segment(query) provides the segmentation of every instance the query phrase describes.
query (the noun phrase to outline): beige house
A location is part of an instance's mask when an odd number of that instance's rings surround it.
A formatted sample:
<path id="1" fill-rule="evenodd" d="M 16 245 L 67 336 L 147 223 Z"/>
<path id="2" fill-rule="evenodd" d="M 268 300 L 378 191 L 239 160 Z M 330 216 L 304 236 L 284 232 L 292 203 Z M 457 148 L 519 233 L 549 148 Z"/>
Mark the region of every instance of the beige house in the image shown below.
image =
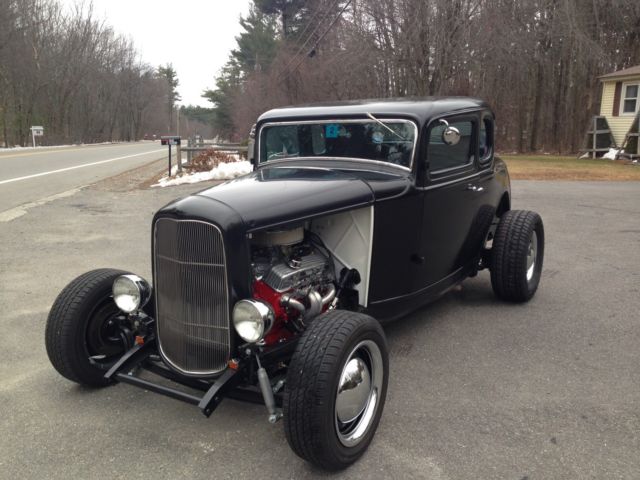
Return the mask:
<path id="1" fill-rule="evenodd" d="M 599 78 L 602 83 L 602 95 L 600 115 L 605 117 L 618 147 L 622 146 L 626 135 L 629 131 L 640 109 L 640 65 L 629 68 L 604 75 Z"/>

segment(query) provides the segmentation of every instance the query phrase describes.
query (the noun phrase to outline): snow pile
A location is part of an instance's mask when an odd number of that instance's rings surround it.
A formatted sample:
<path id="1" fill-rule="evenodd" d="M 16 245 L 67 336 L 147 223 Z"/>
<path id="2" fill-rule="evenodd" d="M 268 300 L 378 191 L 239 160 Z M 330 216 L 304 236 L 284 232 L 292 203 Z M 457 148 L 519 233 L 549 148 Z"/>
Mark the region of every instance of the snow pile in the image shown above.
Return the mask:
<path id="1" fill-rule="evenodd" d="M 602 158 L 612 160 L 616 160 L 616 156 L 622 151 L 614 148 L 610 148 L 608 152 L 604 154 Z"/>
<path id="2" fill-rule="evenodd" d="M 37 147 L 29 146 L 24 147 L 22 146 L 16 146 L 7 148 L 3 147 L 0 147 L 0 152 L 17 151 L 24 151 L 35 150 L 48 149 L 65 148 L 78 147 L 92 145 L 100 145 L 98 144 L 65 144 L 65 145 L 35 146 Z"/>
<path id="3" fill-rule="evenodd" d="M 87 147 L 101 145 L 110 145 L 118 143 L 124 143 L 122 144 L 133 143 L 140 143 L 138 142 L 115 142 L 109 141 L 107 142 L 85 143 L 68 144 L 58 145 L 39 145 L 35 147 L 31 146 L 24 146 L 5 147 L 0 144 L 0 153 L 4 152 L 15 151 L 41 150 L 44 149 L 68 148 L 77 147 Z"/>
<path id="4" fill-rule="evenodd" d="M 211 180 L 228 180 L 250 173 L 253 169 L 252 163 L 246 161 L 236 161 L 238 162 L 222 163 L 210 171 L 189 173 L 184 173 L 183 175 L 172 178 L 164 177 L 160 179 L 158 183 L 151 186 L 156 187 L 165 187 L 186 184 L 191 184 Z"/>

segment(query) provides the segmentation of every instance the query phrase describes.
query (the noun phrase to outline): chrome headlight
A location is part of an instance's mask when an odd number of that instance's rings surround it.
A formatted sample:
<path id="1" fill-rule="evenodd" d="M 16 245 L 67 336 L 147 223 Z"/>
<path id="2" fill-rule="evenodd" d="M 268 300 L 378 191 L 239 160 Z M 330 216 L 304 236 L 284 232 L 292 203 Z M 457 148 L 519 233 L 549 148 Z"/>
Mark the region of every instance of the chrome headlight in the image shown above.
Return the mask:
<path id="1" fill-rule="evenodd" d="M 239 336 L 247 342 L 254 343 L 262 339 L 271 327 L 274 321 L 274 313 L 270 306 L 260 300 L 245 299 L 236 303 L 233 310 L 233 320 L 234 326 Z"/>
<path id="2" fill-rule="evenodd" d="M 130 274 L 118 276 L 113 283 L 112 290 L 114 301 L 120 310 L 126 313 L 131 313 L 145 306 L 151 296 L 152 289 L 148 282 L 136 275 Z"/>

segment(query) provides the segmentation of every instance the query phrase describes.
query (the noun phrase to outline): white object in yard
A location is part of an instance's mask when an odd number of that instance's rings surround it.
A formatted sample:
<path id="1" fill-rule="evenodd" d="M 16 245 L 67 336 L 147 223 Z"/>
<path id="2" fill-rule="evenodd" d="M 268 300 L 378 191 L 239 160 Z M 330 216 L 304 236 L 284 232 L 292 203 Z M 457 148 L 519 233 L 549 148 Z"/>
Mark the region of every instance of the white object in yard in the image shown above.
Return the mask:
<path id="1" fill-rule="evenodd" d="M 616 160 L 616 156 L 620 153 L 620 150 L 614 148 L 610 148 L 608 152 L 603 155 L 603 158 L 606 159 L 612 160 Z"/>
<path id="2" fill-rule="evenodd" d="M 239 161 L 228 163 L 221 163 L 212 170 L 203 172 L 196 172 L 172 178 L 163 177 L 152 187 L 163 187 L 180 185 L 185 184 L 191 184 L 211 180 L 228 180 L 250 173 L 253 169 L 252 163 L 246 161 Z"/>

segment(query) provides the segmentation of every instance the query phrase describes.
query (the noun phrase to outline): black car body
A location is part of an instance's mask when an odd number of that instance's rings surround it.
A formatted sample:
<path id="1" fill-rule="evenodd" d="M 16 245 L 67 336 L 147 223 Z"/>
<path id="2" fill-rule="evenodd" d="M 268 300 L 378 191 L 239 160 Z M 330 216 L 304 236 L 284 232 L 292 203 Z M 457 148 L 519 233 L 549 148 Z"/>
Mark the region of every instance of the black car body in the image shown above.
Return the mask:
<path id="1" fill-rule="evenodd" d="M 263 114 L 256 123 L 252 173 L 172 202 L 157 212 L 152 225 L 153 294 L 144 306 L 146 284 L 139 287 L 139 307 L 129 313 L 118 309 L 84 328 L 101 332 L 107 316 L 116 329 L 86 348 L 91 367 L 102 370 L 100 382 L 123 381 L 199 405 L 207 417 L 225 396 L 266 403 L 272 421 L 279 419 L 284 395 L 285 429 L 294 452 L 326 468 L 342 468 L 356 459 L 366 448 L 379 421 L 387 385 L 387 354 L 381 329 L 368 323 L 372 317 L 381 322 L 397 319 L 434 300 L 482 268 L 492 267 L 492 279 L 497 295 L 508 300 L 527 301 L 538 287 L 544 242 L 542 224 L 537 215 L 511 213 L 510 181 L 504 162 L 494 155 L 494 116 L 488 105 L 478 99 L 455 97 L 352 102 L 276 109 Z M 351 325 L 352 346 L 335 344 L 336 351 L 344 351 L 328 398 L 332 398 L 335 444 L 313 437 L 298 439 L 296 415 L 324 417 L 324 410 L 307 411 L 294 402 L 308 394 L 307 402 L 325 394 L 306 384 L 319 353 L 308 353 L 329 328 L 322 322 Z M 138 377 L 135 372 L 140 367 L 205 394 L 201 396 Z M 497 247 L 507 253 L 514 227 L 527 232 L 526 244 L 511 256 L 492 253 Z M 48 350 L 56 368 L 68 378 L 83 381 L 55 360 L 54 351 L 66 348 L 48 334 Z M 96 346 L 123 343 L 120 351 L 107 355 Z M 64 323 L 55 304 L 50 317 L 51 326 Z M 103 273 L 104 282 L 112 282 L 121 272 Z M 306 366 L 290 372 L 292 363 Z M 309 454 L 310 444 L 321 453 Z"/>
<path id="2" fill-rule="evenodd" d="M 411 169 L 371 162 L 363 165 L 362 160 L 290 159 L 260 163 L 252 174 L 216 186 L 170 204 L 159 211 L 154 218 L 168 217 L 177 219 L 190 218 L 216 223 L 234 246 L 230 260 L 229 282 L 233 286 L 231 304 L 250 295 L 251 278 L 246 234 L 266 229 L 276 228 L 350 210 L 371 208 L 373 217 L 370 282 L 367 293 L 360 292 L 360 305 L 381 322 L 399 317 L 432 300 L 477 270 L 477 261 L 487 232 L 496 211 L 510 210 L 510 183 L 505 163 L 494 155 L 490 145 L 484 163 L 471 158 L 468 164 L 441 172 L 430 172 L 426 158 L 427 142 L 419 141 Z M 400 118 L 415 122 L 423 138 L 428 138 L 430 127 L 441 125 L 439 119 L 468 118 L 475 122 L 490 122 L 493 129 L 493 115 L 485 103 L 471 99 L 451 98 L 434 100 L 363 103 L 300 107 L 270 111 L 260 117 L 256 126 L 257 133 L 266 123 L 363 118 L 369 112 L 379 119 Z M 479 157 L 479 153 L 470 152 L 470 156 Z"/>

